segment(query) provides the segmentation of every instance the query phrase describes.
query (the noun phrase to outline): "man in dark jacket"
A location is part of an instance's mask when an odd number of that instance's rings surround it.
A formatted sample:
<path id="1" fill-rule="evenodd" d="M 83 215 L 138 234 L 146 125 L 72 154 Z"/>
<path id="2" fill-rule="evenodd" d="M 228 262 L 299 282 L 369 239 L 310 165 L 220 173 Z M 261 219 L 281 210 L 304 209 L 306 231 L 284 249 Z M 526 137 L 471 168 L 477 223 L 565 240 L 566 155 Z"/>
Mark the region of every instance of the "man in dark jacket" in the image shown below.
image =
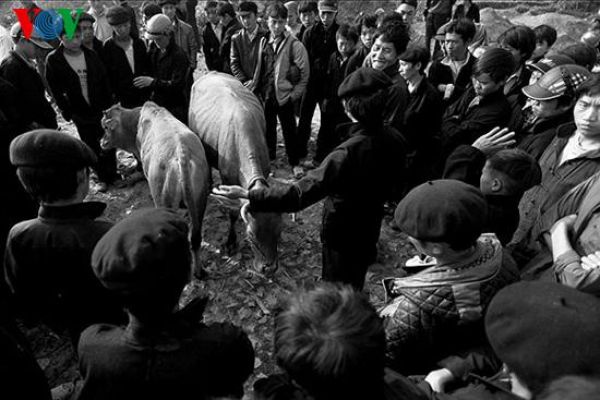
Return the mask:
<path id="1" fill-rule="evenodd" d="M 103 44 L 94 34 L 94 29 L 93 25 L 95 22 L 95 18 L 91 14 L 83 12 L 79 17 L 78 24 L 81 30 L 82 34 L 82 45 L 86 47 L 91 50 L 95 51 L 100 57 L 103 61 Z"/>
<path id="2" fill-rule="evenodd" d="M 0 75 L 14 86 L 18 96 L 14 100 L 21 110 L 22 117 L 26 119 L 25 123 L 29 125 L 34 123 L 40 128 L 57 128 L 56 114 L 46 97 L 46 93 L 44 83 L 33 62 L 36 57 L 38 47 L 45 49 L 53 49 L 50 45 L 39 37 L 34 29 L 29 40 L 24 37 L 20 24 L 16 22 L 12 27 L 11 34 L 14 44 L 14 49 L 0 65 Z"/>
<path id="3" fill-rule="evenodd" d="M 78 26 L 72 39 L 68 39 L 63 29 L 61 36 L 61 46 L 48 55 L 46 77 L 58 106 L 65 120 L 74 122 L 82 140 L 92 148 L 98 157 L 98 163 L 95 168 L 98 176 L 98 191 L 105 191 L 108 185 L 117 178 L 116 167 L 115 151 L 102 151 L 99 142 L 104 133 L 101 123 L 102 112 L 112 104 L 112 95 L 109 80 L 103 63 L 95 52 L 81 46 L 81 32 Z"/>
<path id="4" fill-rule="evenodd" d="M 298 149 L 300 158 L 306 157 L 307 153 L 307 145 L 311 135 L 311 128 L 314 111 L 318 103 L 321 110 L 324 97 L 324 90 L 327 68 L 330 56 L 337 50 L 336 37 L 336 33 L 339 27 L 335 20 L 337 15 L 337 1 L 318 1 L 318 6 L 320 21 L 307 29 L 303 36 L 302 41 L 308 53 L 310 65 L 310 76 L 308 85 L 301 102 L 298 129 Z"/>
<path id="5" fill-rule="evenodd" d="M 222 35 L 220 40 L 219 55 L 222 65 L 216 70 L 231 74 L 230 58 L 231 52 L 231 43 L 233 35 L 243 28 L 237 17 L 232 5 L 227 2 L 219 2 L 217 13 L 222 29 Z"/>
<path id="6" fill-rule="evenodd" d="M 149 75 L 149 65 L 146 47 L 141 39 L 130 36 L 130 27 L 129 14 L 126 9 L 120 6 L 114 6 L 107 11 L 107 21 L 113 28 L 113 36 L 104 43 L 103 52 L 104 61 L 115 97 L 115 102 L 120 102 L 125 108 L 134 108 L 142 105 L 149 97 L 148 89 L 138 89 L 133 84 L 135 77 Z"/>
<path id="7" fill-rule="evenodd" d="M 208 1 L 205 7 L 205 11 L 207 19 L 207 22 L 202 31 L 202 43 L 205 61 L 208 71 L 219 70 L 220 66 L 222 63 L 219 52 L 221 39 L 222 30 L 217 13 L 217 7 L 218 3 L 215 1 Z"/>
<path id="8" fill-rule="evenodd" d="M 186 79 L 189 68 L 188 58 L 184 51 L 176 45 L 172 36 L 172 25 L 168 17 L 163 14 L 154 15 L 148 22 L 146 30 L 146 38 L 153 41 L 149 49 L 150 76 L 137 76 L 133 82 L 135 87 L 139 89 L 150 88 L 152 92 L 150 99 L 159 105 L 166 108 L 176 117 L 185 123 L 187 120 L 188 102 L 186 94 Z"/>

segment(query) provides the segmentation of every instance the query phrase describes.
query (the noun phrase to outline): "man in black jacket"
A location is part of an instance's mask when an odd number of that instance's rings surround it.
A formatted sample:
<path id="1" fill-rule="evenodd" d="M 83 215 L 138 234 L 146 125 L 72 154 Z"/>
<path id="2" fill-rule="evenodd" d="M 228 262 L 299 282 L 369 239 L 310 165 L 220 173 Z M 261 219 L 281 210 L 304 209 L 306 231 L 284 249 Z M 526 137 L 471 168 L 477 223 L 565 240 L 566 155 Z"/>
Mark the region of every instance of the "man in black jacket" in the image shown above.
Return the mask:
<path id="1" fill-rule="evenodd" d="M 209 71 L 218 70 L 221 64 L 219 51 L 222 31 L 222 27 L 219 22 L 217 14 L 217 7 L 218 3 L 215 1 L 208 1 L 205 7 L 205 11 L 207 22 L 202 31 L 202 43 L 206 65 Z"/>
<path id="2" fill-rule="evenodd" d="M 231 74 L 230 59 L 231 43 L 233 35 L 243 28 L 238 20 L 232 5 L 226 2 L 220 2 L 217 9 L 217 14 L 222 27 L 222 34 L 220 44 L 219 53 L 221 64 L 217 70 L 223 72 Z"/>
<path id="3" fill-rule="evenodd" d="M 312 119 L 315 108 L 318 103 L 321 110 L 323 109 L 324 91 L 323 89 L 326 79 L 327 68 L 331 55 L 337 51 L 336 34 L 339 27 L 335 20 L 337 13 L 337 1 L 323 0 L 318 3 L 319 16 L 321 20 L 305 31 L 303 38 L 303 43 L 308 53 L 310 65 L 310 76 L 308 85 L 305 93 L 302 99 L 298 129 L 298 151 L 301 158 L 306 157 L 307 153 L 307 144 L 311 135 L 311 127 Z"/>
<path id="4" fill-rule="evenodd" d="M 36 127 L 57 128 L 56 114 L 46 97 L 45 86 L 41 77 L 38 72 L 34 63 L 37 53 L 37 49 L 53 49 L 48 43 L 39 38 L 34 29 L 29 40 L 25 38 L 19 23 L 15 23 L 10 31 L 14 44 L 14 49 L 0 65 L 0 75 L 14 86 L 18 97 L 13 100 L 18 106 L 27 126 L 35 123 Z"/>
<path id="5" fill-rule="evenodd" d="M 82 46 L 81 32 L 78 26 L 72 39 L 68 39 L 64 29 L 60 36 L 61 46 L 48 55 L 47 62 L 46 77 L 58 106 L 65 120 L 74 122 L 81 138 L 97 154 L 98 162 L 95 167 L 98 177 L 98 191 L 105 191 L 108 185 L 117 178 L 116 167 L 115 151 L 102 151 L 99 142 L 104 133 L 101 125 L 102 111 L 108 108 L 112 103 L 112 95 L 107 74 L 102 61 L 96 53 Z"/>

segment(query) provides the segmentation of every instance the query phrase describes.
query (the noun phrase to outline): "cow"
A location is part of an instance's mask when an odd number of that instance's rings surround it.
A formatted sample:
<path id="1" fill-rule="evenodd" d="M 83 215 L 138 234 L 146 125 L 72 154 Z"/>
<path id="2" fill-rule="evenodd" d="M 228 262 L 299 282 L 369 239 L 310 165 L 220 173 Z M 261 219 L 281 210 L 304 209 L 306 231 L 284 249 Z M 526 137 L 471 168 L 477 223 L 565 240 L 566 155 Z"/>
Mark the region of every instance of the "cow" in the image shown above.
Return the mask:
<path id="1" fill-rule="evenodd" d="M 265 134 L 266 127 L 263 108 L 255 95 L 232 76 L 216 72 L 210 72 L 196 81 L 193 85 L 188 118 L 190 128 L 199 136 L 205 147 L 210 164 L 219 170 L 223 185 L 239 185 L 248 189 L 268 186 L 266 178 L 270 170 Z M 271 273 L 277 269 L 278 265 L 277 245 L 281 231 L 282 221 L 281 214 L 273 213 L 255 212 L 250 209 L 248 201 L 244 201 L 239 213 L 246 224 L 246 235 L 254 254 L 253 266 L 258 272 Z M 230 212 L 231 223 L 226 246 L 230 252 L 236 247 L 237 239 L 234 228 L 238 213 Z"/>
<path id="2" fill-rule="evenodd" d="M 200 279 L 204 274 L 200 254 L 202 238 L 202 223 L 210 188 L 210 170 L 202 143 L 196 134 L 164 108 L 150 101 L 142 107 L 127 109 L 118 104 L 113 106 L 104 112 L 102 123 L 105 133 L 100 142 L 102 149 L 120 148 L 134 154 L 141 161 L 155 207 L 186 208 L 190 219 L 190 239 L 194 265 L 194 275 Z"/>

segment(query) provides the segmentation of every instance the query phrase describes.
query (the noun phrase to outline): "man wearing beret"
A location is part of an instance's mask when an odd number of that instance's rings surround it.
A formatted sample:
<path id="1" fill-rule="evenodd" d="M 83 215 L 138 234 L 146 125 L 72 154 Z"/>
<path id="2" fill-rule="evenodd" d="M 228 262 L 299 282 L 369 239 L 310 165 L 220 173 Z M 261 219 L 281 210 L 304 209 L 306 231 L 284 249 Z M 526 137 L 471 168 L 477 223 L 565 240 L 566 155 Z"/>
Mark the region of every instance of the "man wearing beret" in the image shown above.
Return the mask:
<path id="1" fill-rule="evenodd" d="M 100 237 L 112 226 L 109 222 L 97 219 L 103 212 L 106 206 L 97 202 L 83 202 L 89 190 L 88 168 L 97 162 L 95 154 L 84 142 L 61 132 L 50 130 L 34 130 L 16 137 L 10 145 L 10 159 L 24 188 L 40 205 L 37 218 L 20 222 L 11 229 L 7 242 L 4 263 L 6 281 L 9 287 L 13 305 L 18 315 L 28 322 L 43 322 L 59 334 L 66 330 L 75 344 L 81 332 L 88 325 L 95 322 L 121 321 L 123 316 L 120 307 L 107 291 L 95 280 L 90 265 L 90 259 L 93 248 Z"/>
<path id="2" fill-rule="evenodd" d="M 425 183 L 411 190 L 399 204 L 395 213 L 395 224 L 408 235 L 410 241 L 421 254 L 434 258 L 434 265 L 408 277 L 385 280 L 384 284 L 387 292 L 393 299 L 381 310 L 388 343 L 387 355 L 389 366 L 401 373 L 411 375 L 425 373 L 434 367 L 440 359 L 486 343 L 482 323 L 485 309 L 495 293 L 504 286 L 518 279 L 518 271 L 513 260 L 503 249 L 498 239 L 493 234 L 481 235 L 487 214 L 487 205 L 484 197 L 476 187 L 456 180 L 438 180 Z"/>
<path id="3" fill-rule="evenodd" d="M 338 92 L 348 116 L 354 123 L 348 126 L 348 138 L 328 155 L 316 169 L 310 171 L 300 180 L 292 184 L 248 191 L 238 186 L 221 186 L 213 192 L 218 195 L 223 195 L 233 199 L 248 198 L 252 210 L 270 212 L 297 212 L 325 198 L 323 209 L 323 224 L 321 230 L 323 271 L 322 276 L 323 280 L 347 283 L 362 291 L 368 267 L 376 261 L 377 246 L 383 213 L 383 205 L 389 185 L 389 176 L 393 170 L 391 165 L 404 155 L 396 146 L 393 130 L 382 123 L 383 104 L 387 101 L 387 91 L 393 82 L 384 72 L 368 68 L 360 68 L 346 78 L 339 87 Z"/>
<path id="4" fill-rule="evenodd" d="M 216 398 L 242 398 L 243 384 L 254 369 L 254 350 L 246 334 L 239 328 L 229 323 L 202 324 L 202 314 L 206 303 L 206 299 L 194 299 L 183 309 L 176 311 L 181 293 L 191 276 L 191 257 L 187 222 L 174 211 L 162 208 L 150 208 L 137 211 L 115 225 L 97 244 L 91 257 L 93 271 L 103 286 L 119 298 L 129 317 L 127 326 L 104 324 L 92 325 L 82 333 L 78 348 L 81 374 L 84 378 L 77 400 L 104 399 L 181 399 L 191 396 L 201 399 Z"/>
<path id="5" fill-rule="evenodd" d="M 98 158 L 98 163 L 94 166 L 98 180 L 97 191 L 106 191 L 108 185 L 117 180 L 115 151 L 102 151 L 99 142 L 104 133 L 101 123 L 102 112 L 112 105 L 112 94 L 109 80 L 103 63 L 98 54 L 81 45 L 81 28 L 78 24 L 72 38 L 68 38 L 64 27 L 60 35 L 61 45 L 48 55 L 47 62 L 46 77 L 57 105 L 65 119 L 74 123 L 80 137 L 95 153 Z"/>
<path id="6" fill-rule="evenodd" d="M 130 35 L 130 16 L 127 10 L 121 6 L 113 6 L 107 12 L 107 19 L 113 30 L 113 36 L 104 43 L 102 52 L 110 83 L 115 96 L 115 101 L 121 103 L 122 107 L 131 108 L 141 106 L 147 101 L 150 95 L 149 90 L 145 88 L 136 88 L 133 83 L 134 79 L 139 76 L 149 75 L 149 63 L 146 46 L 143 41 Z"/>

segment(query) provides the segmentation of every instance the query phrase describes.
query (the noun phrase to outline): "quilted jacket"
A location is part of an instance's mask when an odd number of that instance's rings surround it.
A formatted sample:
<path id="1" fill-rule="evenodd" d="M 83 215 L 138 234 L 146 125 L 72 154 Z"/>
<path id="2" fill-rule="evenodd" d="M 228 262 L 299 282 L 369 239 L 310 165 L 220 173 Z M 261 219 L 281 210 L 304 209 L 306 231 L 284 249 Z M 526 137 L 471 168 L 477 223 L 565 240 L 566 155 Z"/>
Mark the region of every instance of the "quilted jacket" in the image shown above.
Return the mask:
<path id="1" fill-rule="evenodd" d="M 434 368 L 436 362 L 451 354 L 457 354 L 486 341 L 483 326 L 483 316 L 487 306 L 497 291 L 508 284 L 518 280 L 519 273 L 513 260 L 503 249 L 497 238 L 492 234 L 484 234 L 478 239 L 476 251 L 467 259 L 460 263 L 449 265 L 437 265 L 408 277 L 394 279 L 394 298 L 382 310 L 388 345 L 387 356 L 390 367 L 404 374 L 423 374 Z"/>

